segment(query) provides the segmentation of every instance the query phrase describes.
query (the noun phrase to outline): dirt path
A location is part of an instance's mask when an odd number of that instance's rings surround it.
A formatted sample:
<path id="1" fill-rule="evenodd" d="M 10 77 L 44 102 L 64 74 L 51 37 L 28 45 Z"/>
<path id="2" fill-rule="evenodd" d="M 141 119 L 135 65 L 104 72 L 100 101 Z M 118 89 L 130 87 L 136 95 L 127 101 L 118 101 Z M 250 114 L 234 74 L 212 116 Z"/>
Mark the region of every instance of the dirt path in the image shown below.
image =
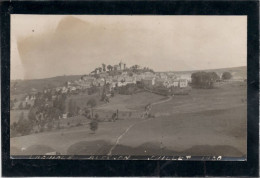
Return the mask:
<path id="1" fill-rule="evenodd" d="M 120 141 L 127 132 L 129 132 L 129 130 L 138 124 L 140 124 L 144 122 L 150 121 L 151 120 L 155 118 L 148 118 L 150 119 L 146 119 L 139 122 L 133 124 L 128 127 L 117 139 L 115 143 L 111 148 L 109 151 L 108 155 L 111 155 L 112 153 L 112 152 L 119 143 Z M 151 105 L 156 105 L 164 103 L 169 101 L 172 100 L 173 97 L 171 96 L 165 100 L 151 103 Z"/>
<path id="2" fill-rule="evenodd" d="M 170 97 L 165 100 L 152 103 L 151 105 L 155 105 L 164 103 L 172 100 L 174 98 L 172 96 L 168 96 Z"/>
<path id="3" fill-rule="evenodd" d="M 138 124 L 141 124 L 142 123 L 150 120 L 154 118 L 148 118 L 150 119 L 143 120 L 133 124 L 128 127 L 117 139 L 115 143 L 111 148 L 109 151 L 110 152 L 106 155 L 111 155 L 112 153 L 112 152 L 119 143 L 120 141 L 123 137 L 130 129 Z"/>

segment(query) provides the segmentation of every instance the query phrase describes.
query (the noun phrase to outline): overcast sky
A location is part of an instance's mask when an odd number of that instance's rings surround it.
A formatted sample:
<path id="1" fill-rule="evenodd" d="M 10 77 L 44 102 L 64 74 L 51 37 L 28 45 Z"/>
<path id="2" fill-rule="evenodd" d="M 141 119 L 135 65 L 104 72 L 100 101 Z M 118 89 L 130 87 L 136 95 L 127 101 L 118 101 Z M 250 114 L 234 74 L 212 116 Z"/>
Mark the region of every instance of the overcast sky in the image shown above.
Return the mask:
<path id="1" fill-rule="evenodd" d="M 112 65 L 117 64 L 121 61 L 126 63 L 128 67 L 137 64 L 143 67 L 148 67 L 158 71 L 165 71 L 198 70 L 242 66 L 246 66 L 247 46 L 247 16 L 120 16 L 84 15 L 80 16 L 44 15 L 11 15 L 11 79 L 24 79 L 45 78 L 63 75 L 76 75 L 87 74 L 103 63 Z"/>

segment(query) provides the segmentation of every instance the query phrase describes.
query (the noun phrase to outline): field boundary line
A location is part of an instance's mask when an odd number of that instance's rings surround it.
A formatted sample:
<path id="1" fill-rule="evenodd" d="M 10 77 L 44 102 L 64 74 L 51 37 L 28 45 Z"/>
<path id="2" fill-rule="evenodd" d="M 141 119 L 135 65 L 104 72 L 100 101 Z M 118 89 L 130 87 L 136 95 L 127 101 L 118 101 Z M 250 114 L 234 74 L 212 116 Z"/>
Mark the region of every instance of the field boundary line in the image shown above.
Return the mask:
<path id="1" fill-rule="evenodd" d="M 114 147 L 110 147 L 112 148 L 110 149 L 108 154 L 106 155 L 111 155 L 112 153 L 112 152 L 118 144 L 119 143 L 121 138 L 133 127 L 138 124 L 142 123 L 146 121 L 148 121 L 154 118 L 148 118 L 150 119 L 146 119 L 139 122 L 135 123 L 131 125 L 117 138 L 116 143 L 112 146 Z"/>
<path id="2" fill-rule="evenodd" d="M 165 100 L 152 103 L 151 105 L 155 105 L 167 102 L 171 100 L 172 100 L 173 97 L 171 95 L 169 98 Z"/>

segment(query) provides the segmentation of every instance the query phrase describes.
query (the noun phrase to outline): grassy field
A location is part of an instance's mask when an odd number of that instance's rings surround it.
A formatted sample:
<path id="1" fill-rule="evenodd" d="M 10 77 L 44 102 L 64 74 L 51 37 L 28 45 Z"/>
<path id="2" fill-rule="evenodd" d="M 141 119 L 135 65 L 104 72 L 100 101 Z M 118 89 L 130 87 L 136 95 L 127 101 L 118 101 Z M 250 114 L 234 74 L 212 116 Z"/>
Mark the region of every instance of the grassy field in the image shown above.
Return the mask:
<path id="1" fill-rule="evenodd" d="M 146 105 L 150 103 L 158 101 L 164 99 L 165 97 L 151 93 L 147 92 L 143 92 L 132 95 L 116 95 L 115 97 L 111 98 L 110 103 L 103 106 L 98 107 L 97 109 L 104 110 L 113 110 L 128 111 L 139 110 L 143 110 Z"/>
<path id="2" fill-rule="evenodd" d="M 68 107 L 66 107 L 68 110 L 69 101 L 72 100 L 74 102 L 76 102 L 76 105 L 82 108 L 88 108 L 87 104 L 88 100 L 93 99 L 97 100 L 96 101 L 97 106 L 104 104 L 104 102 L 100 101 L 100 97 L 99 93 L 94 93 L 96 94 L 89 95 L 86 93 L 82 94 L 81 92 L 81 94 L 69 96 L 66 100 L 66 106 Z"/>
<path id="3" fill-rule="evenodd" d="M 215 155 L 239 157 L 246 155 L 246 130 L 247 126 L 246 91 L 246 86 L 242 86 L 238 83 L 232 84 L 226 84 L 214 89 L 193 89 L 190 95 L 174 96 L 165 102 L 158 102 L 166 99 L 161 96 L 149 93 L 141 93 L 130 96 L 119 95 L 112 99 L 110 104 L 101 105 L 96 109 L 103 110 L 114 110 L 117 108 L 128 111 L 137 109 L 138 110 L 148 103 L 159 103 L 152 106 L 152 113 L 156 116 L 155 118 L 143 119 L 132 117 L 131 119 L 121 120 L 114 122 L 100 122 L 97 130 L 95 134 L 91 132 L 88 125 L 63 129 L 62 130 L 36 134 L 21 137 L 11 138 L 11 154 L 39 154 L 40 149 L 42 155 L 50 150 L 55 150 L 64 154 L 91 154 L 102 155 L 110 153 L 113 155 L 123 154 L 132 155 L 191 155 L 195 156 L 204 155 Z M 23 153 L 20 148 L 24 148 Z"/>
<path id="4" fill-rule="evenodd" d="M 19 118 L 22 112 L 23 114 L 24 112 L 24 118 L 27 119 L 28 117 L 29 110 L 11 110 L 10 113 L 10 124 L 13 124 L 14 122 L 18 122 Z"/>

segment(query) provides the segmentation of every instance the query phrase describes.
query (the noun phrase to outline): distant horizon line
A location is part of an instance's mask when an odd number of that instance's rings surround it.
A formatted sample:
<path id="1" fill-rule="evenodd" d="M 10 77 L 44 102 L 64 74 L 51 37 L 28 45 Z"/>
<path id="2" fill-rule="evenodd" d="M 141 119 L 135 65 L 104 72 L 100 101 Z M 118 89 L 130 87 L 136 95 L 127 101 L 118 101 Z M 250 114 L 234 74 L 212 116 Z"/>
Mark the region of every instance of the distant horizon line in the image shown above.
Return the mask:
<path id="1" fill-rule="evenodd" d="M 170 72 L 185 72 L 200 71 L 212 70 L 216 70 L 225 69 L 232 68 L 247 67 L 247 65 L 242 65 L 244 66 L 227 67 L 220 68 L 216 68 L 200 69 L 186 70 L 182 70 L 166 71 L 155 71 L 155 73 Z M 67 74 L 55 76 L 43 78 L 39 78 L 25 79 L 11 79 L 11 78 L 10 76 L 10 81 L 22 80 L 23 81 L 34 80 L 38 80 L 49 79 L 57 77 L 70 76 L 75 76 L 90 75 L 88 74 L 84 73 L 86 74 Z"/>

